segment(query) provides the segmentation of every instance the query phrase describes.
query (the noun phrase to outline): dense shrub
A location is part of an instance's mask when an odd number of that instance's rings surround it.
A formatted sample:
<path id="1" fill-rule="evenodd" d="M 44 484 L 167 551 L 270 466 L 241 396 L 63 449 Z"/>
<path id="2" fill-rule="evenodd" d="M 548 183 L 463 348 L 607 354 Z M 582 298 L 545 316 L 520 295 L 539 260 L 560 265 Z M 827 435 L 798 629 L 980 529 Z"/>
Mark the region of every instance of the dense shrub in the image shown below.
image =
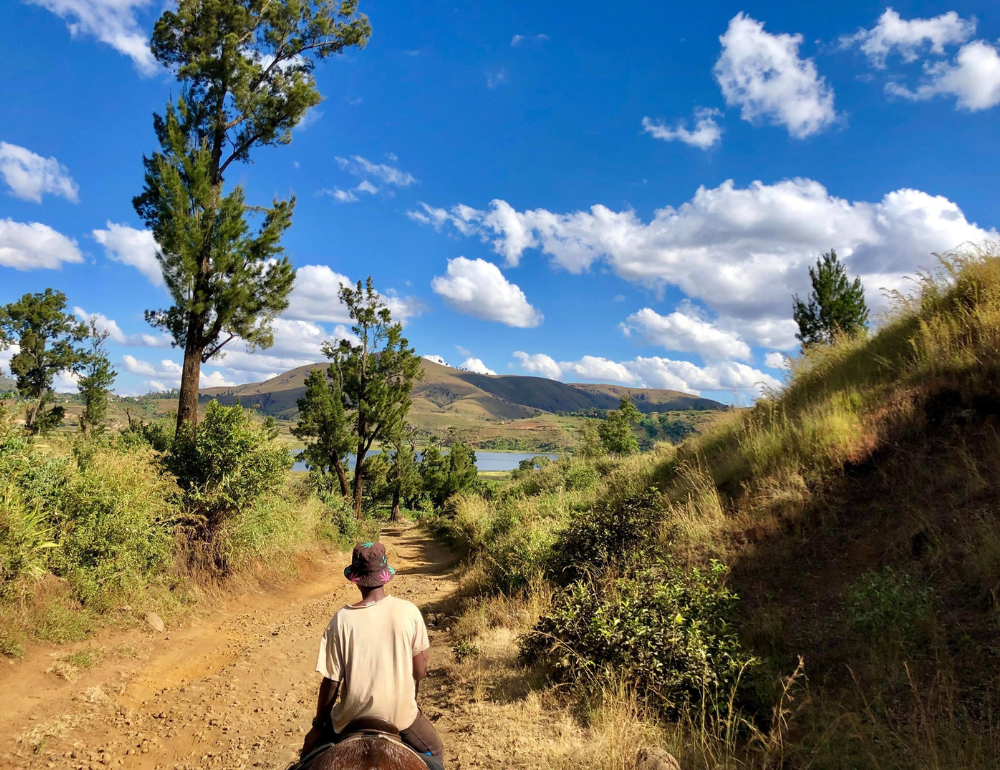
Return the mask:
<path id="1" fill-rule="evenodd" d="M 294 463 L 286 448 L 275 440 L 275 432 L 271 424 L 256 425 L 248 412 L 238 405 L 226 407 L 213 400 L 208 404 L 205 416 L 191 435 L 177 437 L 167 463 L 188 496 L 189 504 L 202 520 L 205 534 L 210 535 L 227 516 L 248 511 L 266 495 L 277 493 L 285 483 L 286 473 Z"/>
<path id="2" fill-rule="evenodd" d="M 495 516 L 490 519 L 483 535 L 483 546 L 479 556 L 479 562 L 484 574 L 484 584 L 490 591 L 507 594 L 537 584 L 544 578 L 545 566 L 551 558 L 552 548 L 556 535 L 550 528 L 534 526 L 528 518 L 532 514 L 510 501 L 500 506 Z"/>
<path id="3" fill-rule="evenodd" d="M 0 599 L 22 593 L 30 582 L 40 577 L 46 571 L 52 549 L 56 546 L 57 528 L 49 513 L 60 497 L 68 475 L 67 463 L 63 460 L 51 460 L 41 457 L 31 449 L 23 432 L 0 419 Z"/>
<path id="4" fill-rule="evenodd" d="M 111 602 L 132 597 L 169 568 L 172 552 L 172 525 L 177 514 L 180 491 L 172 477 L 164 473 L 156 454 L 148 448 L 125 452 L 109 448 L 98 448 L 68 479 L 64 488 L 58 517 L 60 546 L 52 552 L 52 571 L 68 579 L 77 599 L 87 604 L 106 605 Z"/>
<path id="5" fill-rule="evenodd" d="M 691 705 L 711 711 L 728 709 L 731 697 L 738 695 L 745 673 L 756 661 L 743 651 L 731 624 L 738 598 L 722 584 L 727 568 L 714 561 L 707 571 L 683 568 L 663 560 L 623 577 L 576 581 L 567 588 L 522 642 L 521 651 L 524 662 L 549 666 L 556 680 L 596 688 L 610 680 L 623 681 L 665 713 L 675 716 Z"/>
<path id="6" fill-rule="evenodd" d="M 912 641 L 915 636 L 918 624 L 930 614 L 935 596 L 933 589 L 927 586 L 916 586 L 909 575 L 887 566 L 880 571 L 870 571 L 863 574 L 848 589 L 846 598 L 849 621 L 856 632 L 866 637 L 890 643 Z"/>
<path id="7" fill-rule="evenodd" d="M 552 578 L 557 582 L 565 584 L 610 567 L 624 567 L 657 544 L 663 515 L 656 488 L 652 488 L 621 500 L 606 501 L 589 510 L 577 512 L 554 546 L 550 569 Z"/>

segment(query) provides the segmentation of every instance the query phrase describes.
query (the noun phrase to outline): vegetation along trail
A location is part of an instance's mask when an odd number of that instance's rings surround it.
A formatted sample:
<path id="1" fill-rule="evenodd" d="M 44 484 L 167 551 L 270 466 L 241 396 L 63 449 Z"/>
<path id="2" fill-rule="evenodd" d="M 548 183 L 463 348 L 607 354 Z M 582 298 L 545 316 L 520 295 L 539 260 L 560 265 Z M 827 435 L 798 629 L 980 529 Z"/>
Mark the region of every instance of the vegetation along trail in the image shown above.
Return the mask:
<path id="1" fill-rule="evenodd" d="M 8 661 L 0 673 L 0 766 L 7 768 L 274 768 L 285 768 L 292 762 L 313 715 L 318 678 L 314 671 L 317 641 L 330 616 L 353 594 L 340 572 L 347 556 L 340 555 L 308 567 L 301 581 L 284 587 L 240 597 L 220 609 L 177 629 L 168 627 L 162 634 L 146 628 L 66 647 L 33 649 L 22 661 Z M 506 750 L 531 739 L 519 723 L 517 734 L 504 728 L 502 712 L 484 720 L 465 696 L 466 685 L 456 673 L 447 615 L 436 620 L 457 585 L 452 556 L 417 528 L 387 531 L 382 537 L 399 572 L 391 591 L 418 604 L 430 621 L 431 671 L 421 690 L 421 704 L 441 732 L 447 747 L 450 767 L 485 767 L 502 758 Z M 533 720 L 535 729 L 552 734 L 551 716 Z"/>

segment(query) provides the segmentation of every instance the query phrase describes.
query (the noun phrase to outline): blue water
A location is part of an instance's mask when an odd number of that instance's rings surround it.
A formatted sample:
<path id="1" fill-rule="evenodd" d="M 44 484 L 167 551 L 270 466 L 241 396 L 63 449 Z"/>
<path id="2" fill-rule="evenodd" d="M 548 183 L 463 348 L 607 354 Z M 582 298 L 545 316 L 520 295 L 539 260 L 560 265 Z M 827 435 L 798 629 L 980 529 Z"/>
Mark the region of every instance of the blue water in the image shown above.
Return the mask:
<path id="1" fill-rule="evenodd" d="M 476 450 L 477 467 L 478 471 L 508 471 L 516 469 L 522 460 L 529 459 L 540 456 L 545 456 L 552 460 L 558 459 L 559 455 L 547 453 L 531 453 L 497 452 Z M 307 471 L 304 461 L 297 461 L 292 470 L 301 471 Z M 355 455 L 351 454 L 349 460 L 353 468 Z M 380 453 L 376 451 L 370 451 L 367 456 L 373 456 Z"/>

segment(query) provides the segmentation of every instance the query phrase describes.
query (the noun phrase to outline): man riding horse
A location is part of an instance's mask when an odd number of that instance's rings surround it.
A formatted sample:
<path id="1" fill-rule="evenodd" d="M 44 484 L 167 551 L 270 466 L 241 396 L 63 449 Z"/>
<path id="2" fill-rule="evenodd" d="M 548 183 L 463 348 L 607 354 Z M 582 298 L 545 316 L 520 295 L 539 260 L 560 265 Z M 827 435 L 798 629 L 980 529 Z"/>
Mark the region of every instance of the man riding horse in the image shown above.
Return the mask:
<path id="1" fill-rule="evenodd" d="M 353 766 L 348 762 L 336 762 L 334 755 L 361 751 L 363 747 L 346 745 L 365 736 L 382 738 L 382 745 L 372 744 L 363 750 L 370 752 L 407 752 L 402 744 L 419 754 L 429 768 L 443 768 L 443 745 L 437 731 L 418 707 L 416 697 L 420 681 L 427 676 L 428 633 L 420 610 L 412 603 L 386 594 L 384 586 L 394 577 L 395 571 L 388 565 L 385 548 L 381 543 L 363 543 L 354 548 L 351 564 L 343 574 L 360 589 L 361 600 L 338 610 L 323 633 L 316 670 L 324 676 L 319 691 L 316 716 L 301 751 L 310 768 Z M 374 766 L 407 767 L 411 765 L 398 763 Z M 317 751 L 336 743 L 332 751 Z"/>

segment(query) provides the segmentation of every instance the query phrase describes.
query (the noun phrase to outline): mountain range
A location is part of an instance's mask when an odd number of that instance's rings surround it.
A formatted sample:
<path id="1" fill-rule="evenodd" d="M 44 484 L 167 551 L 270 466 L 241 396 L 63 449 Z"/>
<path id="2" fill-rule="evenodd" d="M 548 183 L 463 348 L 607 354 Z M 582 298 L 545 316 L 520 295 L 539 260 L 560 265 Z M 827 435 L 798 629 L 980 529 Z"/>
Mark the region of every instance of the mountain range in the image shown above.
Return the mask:
<path id="1" fill-rule="evenodd" d="M 634 388 L 603 384 L 564 383 L 540 377 L 509 375 L 484 375 L 447 366 L 423 359 L 423 378 L 413 388 L 413 413 L 452 413 L 482 420 L 514 420 L 537 417 L 539 412 L 554 413 L 616 408 L 623 397 L 630 397 L 638 409 L 643 413 L 691 410 L 712 410 L 726 408 L 721 403 L 678 391 Z M 281 417 L 292 417 L 297 410 L 296 402 L 305 392 L 304 382 L 310 371 L 327 365 L 315 364 L 297 368 L 263 382 L 230 387 L 209 388 L 201 391 L 203 399 L 215 398 L 225 404 L 238 402 L 261 413 Z"/>

